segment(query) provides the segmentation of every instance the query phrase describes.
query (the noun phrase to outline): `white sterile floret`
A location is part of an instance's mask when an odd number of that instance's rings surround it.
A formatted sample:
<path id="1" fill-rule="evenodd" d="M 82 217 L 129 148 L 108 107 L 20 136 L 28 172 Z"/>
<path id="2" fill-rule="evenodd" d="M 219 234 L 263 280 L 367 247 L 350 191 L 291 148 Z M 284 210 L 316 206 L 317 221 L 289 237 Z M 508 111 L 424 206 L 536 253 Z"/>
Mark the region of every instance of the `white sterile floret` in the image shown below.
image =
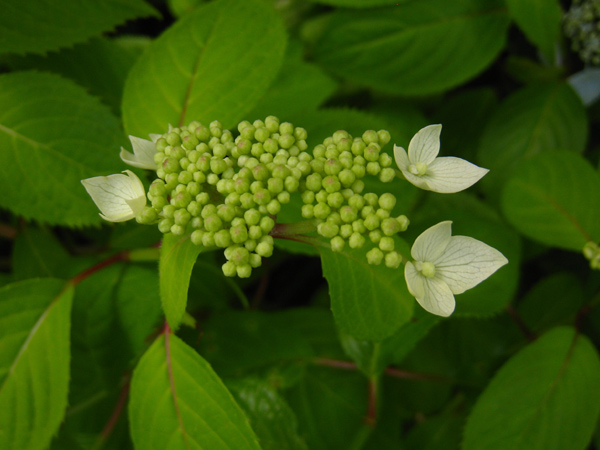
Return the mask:
<path id="1" fill-rule="evenodd" d="M 146 196 L 143 184 L 133 172 L 125 170 L 126 175 L 119 174 L 89 178 L 81 181 L 86 190 L 101 211 L 100 216 L 104 219 L 111 222 L 122 222 L 132 219 L 143 210 L 146 204 Z"/>
<path id="2" fill-rule="evenodd" d="M 129 138 L 133 148 L 133 154 L 122 147 L 121 148 L 120 158 L 128 165 L 144 169 L 157 170 L 157 166 L 154 160 L 154 156 L 156 152 L 156 148 L 155 143 L 162 135 L 150 135 L 152 141 L 150 141 L 130 135 Z"/>
<path id="3" fill-rule="evenodd" d="M 394 152 L 395 160 L 404 177 L 412 184 L 422 189 L 442 193 L 455 193 L 468 188 L 481 179 L 489 170 L 477 166 L 463 159 L 455 157 L 437 157 L 440 147 L 440 136 L 442 125 L 430 125 L 422 129 L 411 139 L 407 153 L 402 147 L 394 146 Z"/>
<path id="4" fill-rule="evenodd" d="M 410 251 L 414 261 L 405 263 L 405 278 L 409 291 L 424 309 L 434 314 L 447 317 L 455 310 L 455 300 L 454 296 L 474 287 L 486 279 L 508 262 L 502 253 L 482 242 L 468 236 L 451 236 L 451 221 L 444 221 L 427 229 L 416 239 Z"/>

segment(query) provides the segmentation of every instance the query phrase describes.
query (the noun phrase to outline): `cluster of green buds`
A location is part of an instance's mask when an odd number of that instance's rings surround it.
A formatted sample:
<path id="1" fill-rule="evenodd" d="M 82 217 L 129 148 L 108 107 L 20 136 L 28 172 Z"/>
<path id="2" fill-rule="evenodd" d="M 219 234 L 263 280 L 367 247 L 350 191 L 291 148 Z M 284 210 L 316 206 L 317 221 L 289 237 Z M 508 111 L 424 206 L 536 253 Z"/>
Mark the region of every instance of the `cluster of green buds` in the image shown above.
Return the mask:
<path id="1" fill-rule="evenodd" d="M 386 184 L 399 177 L 422 189 L 442 193 L 459 192 L 471 186 L 486 174 L 487 170 L 456 157 L 439 157 L 441 125 L 431 125 L 420 130 L 411 140 L 408 149 L 394 146 L 393 157 L 381 149 L 391 140 L 388 131 L 366 131 L 359 137 L 353 137 L 345 131 L 338 131 L 308 152 L 307 131 L 270 115 L 264 121 L 240 122 L 235 135 L 215 120 L 207 126 L 197 122 L 175 128 L 162 135 L 150 135 L 152 141 L 130 136 L 134 153 L 121 149 L 121 160 L 132 166 L 156 172 L 147 194 L 140 179 L 132 172 L 84 179 L 82 183 L 101 211 L 101 218 L 113 222 L 121 222 L 135 218 L 141 224 L 157 224 L 161 233 L 181 236 L 199 247 L 223 249 L 226 260 L 221 269 L 226 276 L 247 277 L 273 253 L 274 237 L 311 241 L 311 237 L 299 234 L 314 232 L 326 239 L 333 252 L 371 247 L 365 251 L 367 263 L 395 269 L 404 263 L 406 280 L 409 290 L 423 307 L 432 313 L 447 316 L 454 310 L 454 296 L 478 284 L 508 262 L 500 252 L 475 239 L 451 235 L 451 222 L 443 222 L 428 229 L 417 238 L 411 249 L 412 262 L 402 258 L 396 247 L 394 235 L 407 229 L 409 221 L 406 216 L 393 214 L 398 199 L 390 192 L 379 194 L 367 191 L 364 179 L 367 175 Z M 298 197 L 305 222 L 290 224 L 276 223 L 280 211 L 292 200 L 292 196 Z"/>
<path id="2" fill-rule="evenodd" d="M 574 0 L 569 10 L 564 17 L 564 25 L 565 33 L 571 40 L 574 51 L 578 52 L 583 61 L 596 65 L 600 64 L 600 2 L 596 0 Z"/>
<path id="3" fill-rule="evenodd" d="M 583 254 L 586 259 L 590 261 L 590 267 L 595 270 L 600 270 L 600 246 L 596 243 L 592 241 L 586 243 L 583 249 Z"/>
<path id="4" fill-rule="evenodd" d="M 306 219 L 315 219 L 318 224 L 317 230 L 320 235 L 329 239 L 332 251 L 341 252 L 347 244 L 352 249 L 363 249 L 367 240 L 376 245 L 367 254 L 368 263 L 377 265 L 385 261 L 386 267 L 398 268 L 402 260 L 401 255 L 395 251 L 394 235 L 407 229 L 409 222 L 406 216 L 392 217 L 392 211 L 396 203 L 396 197 L 391 193 L 385 193 L 380 196 L 374 193 L 364 193 L 365 185 L 363 178 L 367 175 L 377 176 L 381 182 L 388 183 L 396 179 L 396 171 L 392 168 L 393 160 L 389 154 L 380 151 L 390 140 L 390 134 L 384 130 L 377 132 L 369 129 L 360 137 L 353 137 L 344 131 L 338 131 L 314 148 L 310 174 L 302 186 L 302 216 Z"/>

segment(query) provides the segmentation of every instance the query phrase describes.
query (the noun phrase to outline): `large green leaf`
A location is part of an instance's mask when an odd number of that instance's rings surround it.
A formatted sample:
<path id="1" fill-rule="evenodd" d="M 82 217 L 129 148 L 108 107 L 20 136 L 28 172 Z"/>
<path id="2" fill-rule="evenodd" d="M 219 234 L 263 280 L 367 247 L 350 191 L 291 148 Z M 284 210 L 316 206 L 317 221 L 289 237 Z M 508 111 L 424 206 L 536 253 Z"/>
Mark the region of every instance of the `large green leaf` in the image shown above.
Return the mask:
<path id="1" fill-rule="evenodd" d="M 105 104 L 109 105 L 115 114 L 120 114 L 122 92 L 128 72 L 141 52 L 141 47 L 137 53 L 126 48 L 122 41 L 97 38 L 85 43 L 75 45 L 71 48 L 65 48 L 58 52 L 52 52 L 44 56 L 40 55 L 12 56 L 5 58 L 5 62 L 14 70 L 42 70 L 56 73 L 72 80 L 89 89 L 91 94 L 100 97 Z"/>
<path id="2" fill-rule="evenodd" d="M 123 139 L 118 120 L 102 105 L 78 86 L 71 82 L 52 74 L 31 72 L 0 75 L 0 103 L 4 106 L 0 112 L 0 181 L 0 205 L 24 217 L 47 223 L 75 226 L 94 224 L 101 222 L 97 208 L 81 184 L 79 180 L 97 175 L 105 175 L 123 170 L 123 165 L 118 156 L 118 149 Z"/>
<path id="3" fill-rule="evenodd" d="M 177 126 L 196 120 L 207 122 L 218 120 L 227 128 L 231 127 L 247 113 L 261 97 L 278 73 L 284 53 L 286 37 L 282 23 L 272 7 L 259 0 L 220 0 L 199 7 L 191 14 L 183 18 L 153 43 L 133 67 L 126 83 L 123 101 L 123 120 L 128 134 L 139 136 L 167 131 L 168 123 Z"/>
<path id="4" fill-rule="evenodd" d="M 501 1 L 497 0 L 420 0 L 368 11 L 339 10 L 333 13 L 327 29 L 315 51 L 315 59 L 327 69 L 346 79 L 392 93 L 406 95 L 422 95 L 435 93 L 451 88 L 478 74 L 492 62 L 504 46 L 506 30 L 509 23 L 508 17 Z"/>
<path id="5" fill-rule="evenodd" d="M 600 240 L 600 198 L 597 194 L 600 190 L 600 176 L 584 158 L 571 152 L 555 151 L 538 155 L 522 166 L 506 184 L 502 194 L 502 209 L 507 218 L 520 232 L 533 239 L 546 244 L 577 251 L 581 251 L 586 242 Z"/>
<path id="6" fill-rule="evenodd" d="M 464 435 L 463 450 L 505 450 L 584 450 L 591 439 L 600 411 L 600 388 L 597 383 L 600 378 L 600 361 L 594 347 L 587 338 L 578 334 L 573 328 L 561 327 L 552 330 L 517 354 L 502 367 L 478 400 L 469 417 Z"/>
<path id="7" fill-rule="evenodd" d="M 56 432 L 63 418 L 67 404 L 70 353 L 69 349 L 70 317 L 73 287 L 60 280 L 47 278 L 23 281 L 9 285 L 0 290 L 0 406 L 0 448 L 8 450 L 43 450 L 48 446 L 52 437 Z"/>
<path id="8" fill-rule="evenodd" d="M 274 387 L 262 380 L 251 378 L 226 383 L 233 395 L 249 417 L 251 425 L 258 437 L 263 450 L 309 450 L 305 442 L 299 435 L 297 421 L 294 413 L 285 400 Z"/>
<path id="9" fill-rule="evenodd" d="M 188 297 L 188 291 L 192 270 L 198 256 L 203 251 L 203 247 L 195 245 L 190 240 L 189 235 L 185 236 L 177 236 L 170 233 L 163 238 L 159 265 L 159 274 L 160 292 L 163 310 L 170 326 L 174 331 L 178 328 L 185 313 Z"/>
<path id="10" fill-rule="evenodd" d="M 68 264 L 69 254 L 51 234 L 42 230 L 31 227 L 22 230 L 15 241 L 12 254 L 13 272 L 15 280 L 40 277 L 65 277 L 66 269 L 71 266 Z"/>
<path id="11" fill-rule="evenodd" d="M 510 14 L 531 42 L 535 44 L 544 54 L 548 61 L 553 62 L 554 60 L 560 34 L 560 28 L 562 17 L 562 12 L 560 4 L 558 0 L 507 0 L 506 3 L 509 9 Z"/>
<path id="12" fill-rule="evenodd" d="M 159 337 L 143 356 L 134 372 L 131 387 L 129 413 L 132 437 L 136 450 L 180 450 L 200 449 L 223 450 L 261 450 L 257 439 L 249 425 L 248 420 L 229 392 L 207 362 L 191 348 L 174 335 L 164 334 Z"/>
<path id="13" fill-rule="evenodd" d="M 331 299 L 331 307 L 338 326 L 341 330 L 359 340 L 380 341 L 390 336 L 411 318 L 415 300 L 408 292 L 404 278 L 404 271 L 400 269 L 391 269 L 384 266 L 368 265 L 364 250 L 356 250 L 346 249 L 342 252 L 334 252 L 326 246 L 319 246 L 324 277 L 328 280 Z"/>
<path id="14" fill-rule="evenodd" d="M 29 0 L 17 2 L 9 0 L 1 0 L 0 9 L 3 13 L 0 17 L 0 28 L 3 32 L 0 36 L 0 53 L 11 52 L 21 54 L 30 52 L 37 53 L 42 53 L 85 41 L 92 37 L 114 29 L 118 25 L 130 19 L 152 15 L 157 15 L 156 10 L 143 0 L 104 0 L 100 2 L 93 0 L 78 0 L 74 2 L 49 2 L 42 0 Z"/>
<path id="15" fill-rule="evenodd" d="M 587 139 L 587 117 L 580 99 L 568 84 L 562 82 L 529 85 L 514 93 L 503 102 L 492 116 L 483 133 L 478 154 L 478 164 L 491 170 L 482 180 L 481 184 L 491 196 L 498 196 L 501 185 L 522 161 L 547 150 L 562 149 L 582 153 Z"/>

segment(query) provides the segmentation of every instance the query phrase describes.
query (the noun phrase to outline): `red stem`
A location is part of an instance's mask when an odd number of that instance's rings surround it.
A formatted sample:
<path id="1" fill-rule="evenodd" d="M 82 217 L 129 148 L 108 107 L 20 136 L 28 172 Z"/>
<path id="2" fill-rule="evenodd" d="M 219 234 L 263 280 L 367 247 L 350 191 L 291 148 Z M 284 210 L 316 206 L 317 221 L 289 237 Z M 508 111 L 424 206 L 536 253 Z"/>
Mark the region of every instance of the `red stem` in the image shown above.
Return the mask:
<path id="1" fill-rule="evenodd" d="M 532 342 L 536 339 L 536 335 L 532 332 L 519 315 L 512 305 L 509 303 L 506 307 L 506 311 L 522 333 L 528 340 L 528 341 Z"/>
<path id="2" fill-rule="evenodd" d="M 100 435 L 93 448 L 95 450 L 101 448 L 104 443 L 108 440 L 114 429 L 123 411 L 127 401 L 130 387 L 130 380 L 129 375 L 125 384 L 122 389 L 118 399 L 114 410 L 105 426 L 100 434 Z"/>
<path id="3" fill-rule="evenodd" d="M 71 279 L 71 284 L 75 286 L 90 276 L 99 271 L 115 263 L 128 260 L 130 251 L 126 250 L 110 257 L 83 271 Z"/>

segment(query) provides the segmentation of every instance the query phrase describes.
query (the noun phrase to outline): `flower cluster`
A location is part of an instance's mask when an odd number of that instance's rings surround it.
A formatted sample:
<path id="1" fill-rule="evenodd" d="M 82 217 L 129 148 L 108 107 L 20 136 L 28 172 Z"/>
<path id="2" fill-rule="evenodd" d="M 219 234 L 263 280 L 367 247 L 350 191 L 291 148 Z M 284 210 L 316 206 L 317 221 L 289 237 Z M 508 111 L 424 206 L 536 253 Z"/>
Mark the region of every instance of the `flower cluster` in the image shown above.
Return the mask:
<path id="1" fill-rule="evenodd" d="M 564 17 L 564 24 L 565 34 L 571 39 L 573 49 L 578 52 L 583 61 L 596 65 L 600 65 L 600 2 L 593 0 L 574 0 L 571 7 Z"/>
<path id="2" fill-rule="evenodd" d="M 399 171 L 393 168 L 394 158 L 381 150 L 390 140 L 389 132 L 368 130 L 358 138 L 339 130 L 308 153 L 307 131 L 270 115 L 265 120 L 243 121 L 238 126 L 236 136 L 216 121 L 206 126 L 198 122 L 175 128 L 162 135 L 150 135 L 151 141 L 130 136 L 134 153 L 121 149 L 121 160 L 135 167 L 155 171 L 157 177 L 151 184 L 147 195 L 141 182 L 133 172 L 81 180 L 84 186 L 101 211 L 101 217 L 108 221 L 121 222 L 135 218 L 141 224 L 157 224 L 160 232 L 189 237 L 194 245 L 223 249 L 226 260 L 221 269 L 226 276 L 248 277 L 273 251 L 273 236 L 282 236 L 275 227 L 278 213 L 296 194 L 302 201 L 301 214 L 307 221 L 301 228 L 306 232 L 315 232 L 328 240 L 332 251 L 341 252 L 348 246 L 351 250 L 371 246 L 366 252 L 367 263 L 397 269 L 404 261 L 406 282 L 411 293 L 424 308 L 435 314 L 447 316 L 454 310 L 454 296 L 480 283 L 508 261 L 499 251 L 471 238 L 451 235 L 450 222 L 443 222 L 427 230 L 415 241 L 411 254 L 415 261 L 405 261 L 395 247 L 394 235 L 407 229 L 410 220 L 405 216 L 392 214 L 398 199 L 390 192 L 379 194 L 366 192 L 365 176 L 377 177 L 384 184 L 400 177 L 423 189 L 443 193 L 458 192 L 477 182 L 487 171 L 459 158 L 438 157 L 441 125 L 431 125 L 419 131 L 411 141 L 407 152 L 401 147 L 394 147 L 394 155 Z"/>

